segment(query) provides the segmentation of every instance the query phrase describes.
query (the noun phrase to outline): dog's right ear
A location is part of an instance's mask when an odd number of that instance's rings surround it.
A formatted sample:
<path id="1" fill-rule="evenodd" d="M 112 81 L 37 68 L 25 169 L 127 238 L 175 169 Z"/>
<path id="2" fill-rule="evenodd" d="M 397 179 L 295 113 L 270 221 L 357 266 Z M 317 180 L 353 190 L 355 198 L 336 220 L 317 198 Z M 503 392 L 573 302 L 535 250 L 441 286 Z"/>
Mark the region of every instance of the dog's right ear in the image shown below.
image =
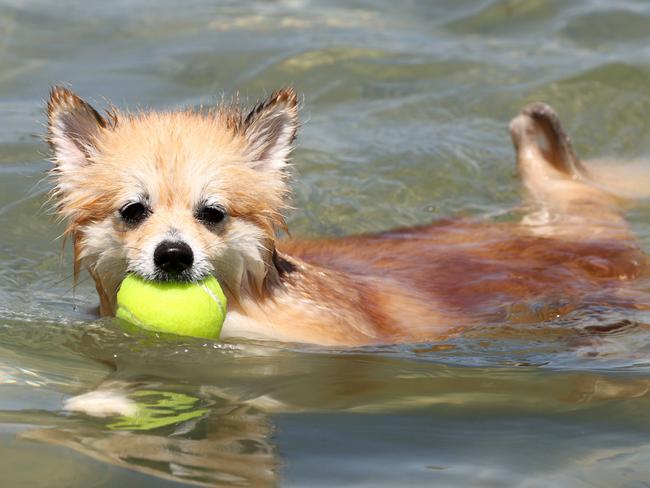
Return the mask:
<path id="1" fill-rule="evenodd" d="M 54 153 L 54 161 L 60 171 L 73 170 L 88 164 L 96 153 L 96 142 L 101 131 L 109 126 L 109 122 L 105 119 L 92 107 L 67 88 L 56 86 L 51 91 L 47 106 L 48 122 L 48 135 L 47 140 Z"/>

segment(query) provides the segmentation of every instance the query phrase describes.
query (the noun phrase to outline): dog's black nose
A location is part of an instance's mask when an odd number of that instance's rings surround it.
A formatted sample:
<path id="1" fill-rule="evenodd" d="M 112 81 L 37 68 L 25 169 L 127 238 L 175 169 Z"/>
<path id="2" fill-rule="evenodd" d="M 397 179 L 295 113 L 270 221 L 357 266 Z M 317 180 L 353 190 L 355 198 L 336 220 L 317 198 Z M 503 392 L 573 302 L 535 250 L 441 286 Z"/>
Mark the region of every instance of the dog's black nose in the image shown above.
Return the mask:
<path id="1" fill-rule="evenodd" d="M 191 247 L 183 241 L 162 241 L 156 248 L 154 252 L 154 263 L 157 268 L 169 274 L 179 274 L 192 266 L 194 258 Z"/>

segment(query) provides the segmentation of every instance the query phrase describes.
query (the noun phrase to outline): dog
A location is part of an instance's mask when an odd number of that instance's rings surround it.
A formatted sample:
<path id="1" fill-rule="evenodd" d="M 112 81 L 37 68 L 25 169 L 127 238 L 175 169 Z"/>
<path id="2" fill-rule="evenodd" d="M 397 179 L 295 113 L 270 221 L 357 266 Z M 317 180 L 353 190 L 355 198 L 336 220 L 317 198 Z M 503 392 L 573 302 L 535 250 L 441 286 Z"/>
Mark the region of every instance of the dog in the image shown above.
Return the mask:
<path id="1" fill-rule="evenodd" d="M 517 168 L 526 192 L 524 217 L 516 223 L 498 223 L 474 219 L 452 218 L 426 225 L 367 235 L 306 241 L 277 238 L 287 227 L 283 216 L 288 208 L 291 155 L 298 127 L 298 98 L 293 88 L 280 89 L 247 111 L 237 103 L 224 103 L 210 111 L 191 110 L 127 113 L 111 108 L 103 115 L 65 87 L 54 87 L 48 100 L 48 141 L 53 153 L 53 196 L 57 214 L 68 223 L 64 234 L 73 243 L 75 276 L 84 268 L 95 282 L 102 316 L 115 315 L 117 290 L 126 273 L 134 273 L 148 280 L 196 281 L 213 274 L 223 286 L 229 305 L 221 336 L 338 346 L 355 346 L 440 340 L 485 324 L 536 323 L 586 307 L 610 305 L 642 308 L 633 284 L 647 272 L 646 256 L 637 244 L 623 216 L 626 203 L 626 184 L 608 185 L 612 175 L 579 160 L 554 110 L 538 102 L 525 107 L 509 124 L 517 159 Z"/>

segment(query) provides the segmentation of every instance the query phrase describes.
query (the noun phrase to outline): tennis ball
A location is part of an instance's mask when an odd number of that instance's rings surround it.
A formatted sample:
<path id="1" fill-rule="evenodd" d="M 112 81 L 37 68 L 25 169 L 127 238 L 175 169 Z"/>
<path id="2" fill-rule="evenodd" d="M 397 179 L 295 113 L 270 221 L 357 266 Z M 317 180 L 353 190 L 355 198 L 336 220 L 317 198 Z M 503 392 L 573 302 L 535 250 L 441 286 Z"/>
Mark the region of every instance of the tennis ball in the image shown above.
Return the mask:
<path id="1" fill-rule="evenodd" d="M 148 281 L 130 273 L 124 278 L 117 295 L 117 317 L 148 330 L 211 339 L 218 339 L 226 314 L 227 300 L 217 280 L 212 275 L 199 283 L 160 282 Z"/>

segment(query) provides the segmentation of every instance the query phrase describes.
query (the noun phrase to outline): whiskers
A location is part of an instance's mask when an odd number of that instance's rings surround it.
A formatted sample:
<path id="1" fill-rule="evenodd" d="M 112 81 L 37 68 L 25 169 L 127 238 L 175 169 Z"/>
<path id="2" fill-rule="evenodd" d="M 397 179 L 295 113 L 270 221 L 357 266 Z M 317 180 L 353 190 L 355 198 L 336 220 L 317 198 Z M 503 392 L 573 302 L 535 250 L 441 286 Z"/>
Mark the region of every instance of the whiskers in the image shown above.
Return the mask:
<path id="1" fill-rule="evenodd" d="M 67 274 L 62 278 L 50 284 L 50 288 L 55 288 L 67 281 L 73 281 L 72 285 L 64 290 L 59 296 L 63 298 L 71 294 L 73 299 L 73 306 L 76 310 L 78 306 L 76 302 L 78 298 L 76 291 L 79 287 L 93 281 L 93 277 L 88 270 L 101 260 L 102 264 L 108 265 L 115 264 L 115 269 L 119 269 L 124 263 L 126 258 L 122 256 L 118 256 L 107 254 L 106 251 L 99 251 L 94 253 L 84 254 L 79 260 L 79 266 L 87 272 L 79 279 L 75 279 L 78 275 L 78 271 L 73 271 Z M 80 298 L 85 301 L 89 296 L 87 295 Z"/>

